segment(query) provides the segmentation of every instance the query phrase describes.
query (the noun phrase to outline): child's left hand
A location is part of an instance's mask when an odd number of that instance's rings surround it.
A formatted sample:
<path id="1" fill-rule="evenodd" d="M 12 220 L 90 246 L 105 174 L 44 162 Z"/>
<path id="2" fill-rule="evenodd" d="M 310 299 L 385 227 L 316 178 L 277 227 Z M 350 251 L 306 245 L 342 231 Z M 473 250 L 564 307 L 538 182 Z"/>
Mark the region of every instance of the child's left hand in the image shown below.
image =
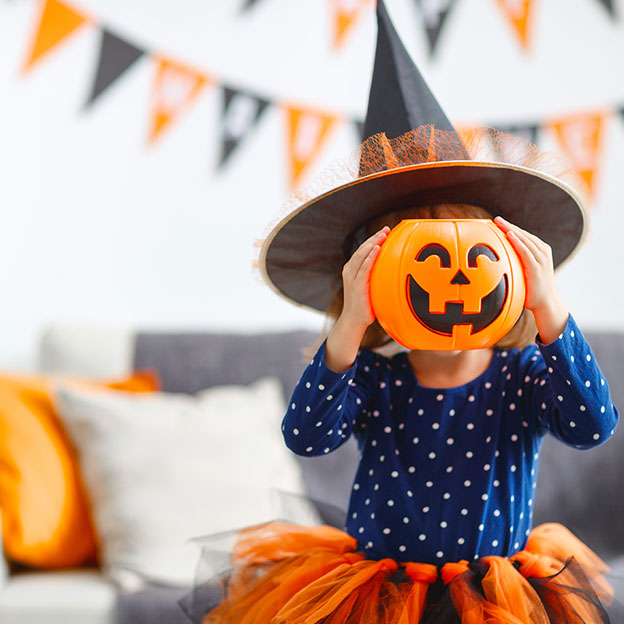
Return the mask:
<path id="1" fill-rule="evenodd" d="M 554 268 L 551 247 L 538 237 L 497 216 L 494 221 L 499 228 L 506 234 L 507 238 L 519 256 L 524 271 L 526 286 L 525 307 L 533 312 L 540 335 L 544 343 L 549 343 L 559 335 L 565 326 L 568 316 L 567 310 L 557 292 L 554 275 Z"/>

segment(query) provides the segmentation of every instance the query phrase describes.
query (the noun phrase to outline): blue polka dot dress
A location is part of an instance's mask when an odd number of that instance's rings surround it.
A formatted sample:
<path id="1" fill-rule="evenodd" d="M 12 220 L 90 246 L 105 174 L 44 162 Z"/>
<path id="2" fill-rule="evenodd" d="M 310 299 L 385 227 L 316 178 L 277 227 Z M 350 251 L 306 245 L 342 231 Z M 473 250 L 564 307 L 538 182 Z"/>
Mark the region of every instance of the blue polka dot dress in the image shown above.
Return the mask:
<path id="1" fill-rule="evenodd" d="M 582 450 L 604 443 L 614 432 L 619 416 L 610 398 L 608 386 L 589 346 L 571 316 L 562 334 L 548 346 L 539 342 L 523 349 L 495 350 L 490 365 L 478 378 L 458 387 L 439 389 L 420 386 L 404 352 L 390 358 L 362 349 L 352 367 L 343 373 L 335 373 L 325 365 L 323 344 L 300 378 L 283 422 L 283 434 L 288 448 L 303 456 L 316 456 L 330 453 L 354 434 L 362 455 L 352 488 L 345 531 L 357 541 L 358 548 L 373 560 L 389 556 L 397 561 L 415 561 L 437 565 L 449 561 L 470 560 L 489 555 L 510 556 L 523 548 L 530 532 L 541 442 L 546 433 Z"/>

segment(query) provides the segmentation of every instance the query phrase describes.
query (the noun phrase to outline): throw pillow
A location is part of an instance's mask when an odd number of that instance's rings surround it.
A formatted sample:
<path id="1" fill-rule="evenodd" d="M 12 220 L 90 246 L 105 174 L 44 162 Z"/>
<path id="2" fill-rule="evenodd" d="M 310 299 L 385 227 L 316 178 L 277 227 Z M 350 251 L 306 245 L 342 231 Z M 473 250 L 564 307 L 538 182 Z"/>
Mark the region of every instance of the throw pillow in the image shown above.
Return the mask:
<path id="1" fill-rule="evenodd" d="M 96 541 L 73 449 L 57 417 L 51 398 L 51 385 L 53 380 L 70 381 L 83 388 L 110 387 L 136 392 L 153 392 L 161 387 L 156 374 L 148 371 L 135 374 L 128 378 L 96 381 L 61 374 L 29 375 L 4 372 L 0 373 L 0 501 L 3 543 L 6 556 L 16 562 L 30 567 L 50 569 L 74 566 L 95 562 L 97 557 Z"/>
<path id="2" fill-rule="evenodd" d="M 175 393 L 157 393 L 138 397 L 122 392 L 87 392 L 74 390 L 66 384 L 55 387 L 59 412 L 75 444 L 101 542 L 102 563 L 106 572 L 123 587 L 134 588 L 140 580 L 181 586 L 192 584 L 200 552 L 192 537 L 236 529 L 272 520 L 279 512 L 274 504 L 275 489 L 302 494 L 304 490 L 298 464 L 283 443 L 280 424 L 285 408 L 279 383 L 276 379 L 264 379 L 248 386 L 223 386 L 205 390 L 194 396 Z"/>

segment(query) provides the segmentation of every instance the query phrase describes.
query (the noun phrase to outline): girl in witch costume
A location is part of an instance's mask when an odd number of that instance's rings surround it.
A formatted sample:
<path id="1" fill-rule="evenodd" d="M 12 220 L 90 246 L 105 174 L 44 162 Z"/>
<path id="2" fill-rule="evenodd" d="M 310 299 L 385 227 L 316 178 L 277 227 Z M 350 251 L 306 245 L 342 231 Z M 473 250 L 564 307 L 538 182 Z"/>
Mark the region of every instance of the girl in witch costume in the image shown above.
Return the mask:
<path id="1" fill-rule="evenodd" d="M 460 134 L 453 129 L 402 46 L 381 0 L 378 4 L 379 37 L 364 142 L 353 158 L 334 169 L 327 189 L 317 187 L 271 231 L 262 250 L 261 263 L 267 281 L 283 297 L 316 310 L 332 310 L 337 320 L 295 387 L 282 428 L 287 446 L 305 457 L 330 453 L 354 435 L 361 455 L 351 494 L 344 530 L 325 526 L 307 527 L 275 522 L 239 531 L 231 556 L 231 569 L 221 604 L 198 619 L 207 624 L 244 622 L 256 624 L 491 623 L 610 622 L 605 608 L 613 599 L 603 562 L 564 527 L 553 523 L 532 528 L 532 511 L 541 441 L 546 433 L 583 450 L 602 444 L 613 434 L 619 417 L 595 357 L 555 289 L 554 269 L 577 248 L 585 231 L 585 208 L 573 174 L 530 144 L 494 130 Z M 371 349 L 388 340 L 375 321 L 368 294 L 371 269 L 391 226 L 403 218 L 482 218 L 493 213 L 523 265 L 527 291 L 522 321 L 494 348 L 459 351 L 402 351 L 389 358 Z"/>

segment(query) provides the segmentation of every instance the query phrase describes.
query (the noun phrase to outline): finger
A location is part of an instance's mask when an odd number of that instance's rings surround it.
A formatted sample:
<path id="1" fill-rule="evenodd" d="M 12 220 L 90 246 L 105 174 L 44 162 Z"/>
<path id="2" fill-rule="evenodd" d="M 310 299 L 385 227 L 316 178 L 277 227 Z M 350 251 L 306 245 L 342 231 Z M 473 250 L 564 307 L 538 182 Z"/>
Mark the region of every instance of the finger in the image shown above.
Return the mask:
<path id="1" fill-rule="evenodd" d="M 509 233 L 514 235 L 518 237 L 531 251 L 536 259 L 540 259 L 544 254 L 544 250 L 539 248 L 531 239 L 522 229 L 518 228 L 518 231 L 512 230 Z"/>
<path id="2" fill-rule="evenodd" d="M 389 227 L 385 226 L 383 228 L 374 234 L 362 243 L 354 253 L 348 263 L 355 267 L 357 271 L 367 256 L 374 245 L 379 243 L 385 239 L 390 229 Z"/>
<path id="3" fill-rule="evenodd" d="M 361 280 L 367 283 L 370 281 L 370 277 L 374 263 L 382 247 L 378 244 L 375 244 L 372 248 L 367 256 L 364 260 L 356 276 L 356 280 Z"/>
<path id="4" fill-rule="evenodd" d="M 526 245 L 533 253 L 536 258 L 541 258 L 546 252 L 546 244 L 537 237 L 516 225 L 511 223 L 500 217 L 496 217 L 495 222 L 508 236 L 511 233 L 515 234 L 520 240 L 524 241 Z"/>
<path id="5" fill-rule="evenodd" d="M 533 252 L 521 238 L 513 231 L 508 231 L 507 236 L 515 251 L 517 252 L 522 264 L 525 269 L 536 269 L 538 266 L 538 262 Z"/>

